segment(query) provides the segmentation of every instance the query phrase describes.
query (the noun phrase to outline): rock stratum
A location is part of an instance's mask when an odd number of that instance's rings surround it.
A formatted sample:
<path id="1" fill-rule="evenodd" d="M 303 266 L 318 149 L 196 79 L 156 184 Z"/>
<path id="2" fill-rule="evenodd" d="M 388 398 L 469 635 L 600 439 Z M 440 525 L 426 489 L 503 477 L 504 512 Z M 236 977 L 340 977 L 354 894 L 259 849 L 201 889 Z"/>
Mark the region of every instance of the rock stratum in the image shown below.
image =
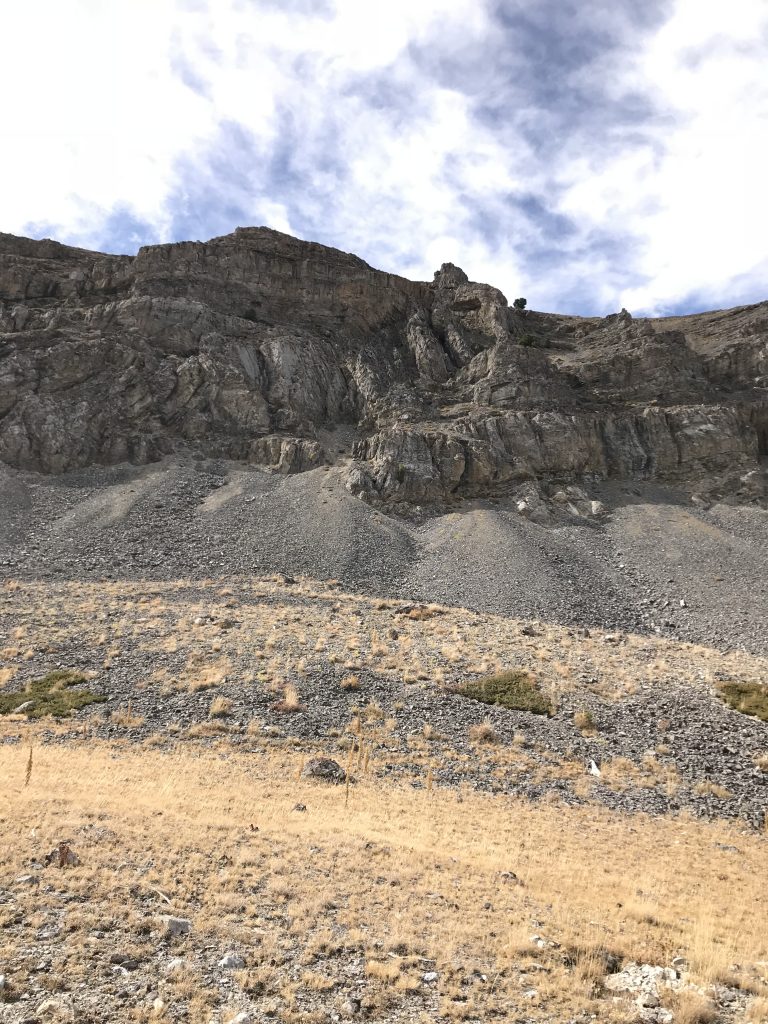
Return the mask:
<path id="1" fill-rule="evenodd" d="M 599 319 L 516 310 L 493 286 L 471 282 L 462 270 L 445 263 L 429 284 L 374 270 L 357 257 L 264 228 L 244 228 L 213 240 L 143 247 L 135 257 L 110 255 L 0 234 L 0 460 L 17 469 L 57 474 L 91 465 L 146 464 L 183 451 L 254 464 L 293 474 L 330 462 L 343 465 L 347 490 L 377 505 L 451 504 L 459 498 L 516 495 L 518 512 L 532 518 L 545 516 L 549 498 L 577 515 L 596 513 L 588 495 L 590 480 L 649 479 L 684 487 L 700 501 L 765 501 L 768 445 L 768 302 L 724 311 L 662 319 L 634 319 L 626 311 Z"/>

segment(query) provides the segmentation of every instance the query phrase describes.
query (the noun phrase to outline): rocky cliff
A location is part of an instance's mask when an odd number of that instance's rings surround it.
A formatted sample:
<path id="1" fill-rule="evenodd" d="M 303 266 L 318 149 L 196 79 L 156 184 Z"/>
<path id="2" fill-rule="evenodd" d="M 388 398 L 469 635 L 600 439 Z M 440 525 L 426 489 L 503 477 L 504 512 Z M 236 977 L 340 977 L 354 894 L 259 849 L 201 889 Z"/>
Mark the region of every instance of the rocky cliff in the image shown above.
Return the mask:
<path id="1" fill-rule="evenodd" d="M 582 318 L 515 310 L 495 287 L 470 282 L 460 269 L 447 263 L 425 284 L 374 270 L 354 256 L 262 228 L 246 228 L 210 241 L 145 247 L 134 257 L 103 254 L 0 234 L 0 460 L 14 467 L 56 473 L 91 464 L 146 463 L 182 450 L 263 465 L 288 473 L 339 461 L 349 490 L 374 503 L 450 503 L 460 497 L 514 491 L 520 513 L 537 517 L 547 497 L 576 514 L 595 512 L 588 495 L 590 479 L 650 477 L 684 486 L 702 502 L 710 495 L 733 500 L 764 500 L 768 446 L 768 304 L 672 319 L 634 319 L 626 312 L 603 318 Z"/>

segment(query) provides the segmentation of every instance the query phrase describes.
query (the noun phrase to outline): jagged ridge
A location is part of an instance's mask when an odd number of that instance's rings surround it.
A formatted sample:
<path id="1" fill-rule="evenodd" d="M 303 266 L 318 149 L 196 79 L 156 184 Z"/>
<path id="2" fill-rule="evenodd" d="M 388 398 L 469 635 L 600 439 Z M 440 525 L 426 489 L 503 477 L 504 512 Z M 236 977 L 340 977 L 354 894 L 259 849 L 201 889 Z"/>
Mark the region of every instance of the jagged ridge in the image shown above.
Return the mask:
<path id="1" fill-rule="evenodd" d="M 597 477 L 654 478 L 680 483 L 695 491 L 745 499 L 764 496 L 765 475 L 759 466 L 768 449 L 768 303 L 682 318 L 633 320 L 627 312 L 600 319 L 515 311 L 497 288 L 468 281 L 462 270 L 446 263 L 428 284 L 374 270 L 357 257 L 264 228 L 246 228 L 210 241 L 143 247 L 135 257 L 108 255 L 0 234 L 0 460 L 16 467 L 55 473 L 95 463 L 150 462 L 179 449 L 260 464 L 291 473 L 348 457 L 347 487 L 373 503 L 449 502 L 458 497 L 518 488 L 521 513 L 542 515 L 541 495 Z M 564 496 L 574 512 L 588 510 L 585 492 L 576 487 Z M 355 438 L 351 452 L 326 433 L 340 426 Z"/>

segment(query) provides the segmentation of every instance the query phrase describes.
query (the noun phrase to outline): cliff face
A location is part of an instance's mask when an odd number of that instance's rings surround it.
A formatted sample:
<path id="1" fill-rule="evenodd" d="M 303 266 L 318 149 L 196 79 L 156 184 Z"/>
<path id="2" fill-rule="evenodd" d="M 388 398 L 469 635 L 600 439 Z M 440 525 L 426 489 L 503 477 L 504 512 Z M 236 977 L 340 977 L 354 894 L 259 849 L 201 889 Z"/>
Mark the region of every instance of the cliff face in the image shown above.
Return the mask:
<path id="1" fill-rule="evenodd" d="M 143 247 L 136 257 L 111 256 L 0 234 L 0 460 L 16 467 L 54 473 L 95 463 L 148 462 L 182 449 L 297 472 L 340 458 L 327 432 L 343 425 L 356 440 L 344 468 L 348 489 L 374 502 L 439 502 L 516 487 L 521 491 L 519 511 L 534 514 L 536 493 L 558 494 L 571 504 L 583 502 L 579 485 L 591 477 L 655 478 L 744 500 L 764 496 L 765 474 L 760 464 L 768 452 L 768 304 L 667 320 L 633 320 L 626 312 L 606 318 L 579 318 L 512 310 L 497 288 L 470 282 L 460 269 L 445 264 L 430 283 L 416 283 L 371 269 L 359 258 L 262 228 L 248 228 L 209 242 Z"/>

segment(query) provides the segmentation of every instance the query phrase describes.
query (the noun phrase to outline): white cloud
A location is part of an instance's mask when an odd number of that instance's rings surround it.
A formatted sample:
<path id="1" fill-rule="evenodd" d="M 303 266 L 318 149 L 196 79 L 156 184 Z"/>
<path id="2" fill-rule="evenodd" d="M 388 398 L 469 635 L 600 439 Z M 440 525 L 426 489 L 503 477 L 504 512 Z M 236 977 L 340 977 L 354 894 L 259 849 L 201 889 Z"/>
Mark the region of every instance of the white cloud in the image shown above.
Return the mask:
<path id="1" fill-rule="evenodd" d="M 768 205 L 764 200 L 765 168 L 768 164 L 768 80 L 764 72 L 768 49 L 768 10 L 762 0 L 736 0 L 726 8 L 690 0 L 678 0 L 674 15 L 650 41 L 631 70 L 634 81 L 643 85 L 666 116 L 650 129 L 645 143 L 599 162 L 570 169 L 571 181 L 562 208 L 584 222 L 595 221 L 602 213 L 637 239 L 637 270 L 647 281 L 621 290 L 616 303 L 641 312 L 661 313 L 692 294 L 704 294 L 712 306 L 739 300 L 733 290 L 752 278 L 754 298 L 762 298 L 768 263 L 764 241 L 768 234 Z"/>
<path id="2" fill-rule="evenodd" d="M 227 217 L 316 236 L 391 270 L 426 278 L 447 259 L 512 295 L 525 294 L 536 308 L 659 311 L 700 293 L 716 306 L 746 295 L 762 297 L 768 217 L 762 181 L 768 155 L 768 83 L 764 74 L 768 20 L 764 0 L 732 0 L 727 8 L 694 0 L 676 0 L 670 17 L 647 34 L 637 34 L 622 4 L 611 4 L 598 20 L 615 45 L 597 46 L 592 18 L 581 11 L 569 37 L 537 64 L 532 56 L 549 28 L 557 45 L 552 1 L 503 5 L 511 20 L 504 29 L 494 17 L 494 0 L 391 0 L 386 5 L 336 0 L 329 15 L 322 6 L 245 0 L 134 0 L 27 0 L 4 11 L 5 44 L 0 79 L 6 102 L 0 131 L 6 156 L 0 198 L 0 230 L 22 232 L 28 224 L 50 224 L 50 233 L 82 245 L 108 244 L 109 213 L 125 207 L 157 237 L 172 241 L 182 206 L 194 205 L 201 237 L 236 227 Z M 224 125 L 238 125 L 250 145 L 240 152 Z M 575 97 L 586 101 L 565 113 L 561 106 Z M 583 44 L 584 60 L 572 60 L 571 49 Z"/>

